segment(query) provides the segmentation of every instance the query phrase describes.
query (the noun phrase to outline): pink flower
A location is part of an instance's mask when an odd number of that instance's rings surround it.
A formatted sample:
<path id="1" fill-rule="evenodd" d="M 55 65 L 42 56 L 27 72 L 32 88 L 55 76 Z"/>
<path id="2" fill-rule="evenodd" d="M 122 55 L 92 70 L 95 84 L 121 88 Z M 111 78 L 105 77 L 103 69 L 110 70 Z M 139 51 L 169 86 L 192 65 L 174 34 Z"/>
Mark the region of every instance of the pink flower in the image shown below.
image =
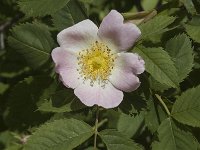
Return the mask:
<path id="1" fill-rule="evenodd" d="M 141 33 L 138 27 L 131 23 L 125 23 L 122 15 L 113 9 L 103 20 L 99 28 L 91 21 L 87 19 L 76 24 L 60 32 L 57 37 L 60 47 L 55 48 L 52 52 L 52 57 L 55 64 L 56 72 L 60 75 L 60 79 L 66 87 L 73 88 L 75 94 L 85 105 L 90 106 L 96 104 L 105 108 L 112 108 L 118 106 L 123 99 L 123 91 L 128 92 L 134 91 L 139 87 L 140 83 L 139 78 L 136 76 L 144 72 L 144 61 L 136 54 L 124 52 L 130 48 L 131 48 L 140 35 Z"/>

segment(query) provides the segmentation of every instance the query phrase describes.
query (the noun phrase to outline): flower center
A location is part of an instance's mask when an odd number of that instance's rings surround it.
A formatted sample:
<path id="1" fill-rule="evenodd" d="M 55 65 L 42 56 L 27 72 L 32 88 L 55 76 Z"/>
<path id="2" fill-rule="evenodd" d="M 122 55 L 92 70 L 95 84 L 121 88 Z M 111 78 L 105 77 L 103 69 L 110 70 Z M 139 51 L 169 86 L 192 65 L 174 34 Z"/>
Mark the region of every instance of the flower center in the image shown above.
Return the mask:
<path id="1" fill-rule="evenodd" d="M 84 81 L 86 80 L 90 80 L 90 84 L 93 85 L 95 81 L 98 81 L 99 85 L 101 83 L 105 84 L 107 82 L 108 78 L 110 75 L 113 68 L 116 57 L 111 51 L 104 43 L 96 41 L 96 42 L 92 44 L 90 48 L 79 52 L 78 61 L 78 65 L 80 66 L 78 70 L 81 75 L 82 78 L 83 76 Z"/>

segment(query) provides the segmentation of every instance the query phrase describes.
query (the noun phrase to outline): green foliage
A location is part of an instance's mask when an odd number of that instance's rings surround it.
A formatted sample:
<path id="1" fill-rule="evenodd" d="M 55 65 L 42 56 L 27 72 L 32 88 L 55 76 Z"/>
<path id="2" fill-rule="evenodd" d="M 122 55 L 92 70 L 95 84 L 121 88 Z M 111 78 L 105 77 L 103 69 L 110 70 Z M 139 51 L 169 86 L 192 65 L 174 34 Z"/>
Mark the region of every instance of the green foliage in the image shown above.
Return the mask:
<path id="1" fill-rule="evenodd" d="M 13 133 L 9 131 L 5 131 L 1 133 L 0 136 L 0 149 L 2 149 L 6 147 L 10 147 L 12 145 L 13 147 L 14 143 L 19 142 L 16 138 L 15 138 Z"/>
<path id="2" fill-rule="evenodd" d="M 198 86 L 198 87 L 190 89 L 185 92 L 179 97 L 177 99 L 173 106 L 172 111 L 172 117 L 173 117 L 178 121 L 184 124 L 186 124 L 195 127 L 200 127 L 200 114 L 199 116 L 200 108 L 200 100 L 199 102 L 200 96 L 200 86 Z"/>
<path id="3" fill-rule="evenodd" d="M 162 84 L 156 80 L 151 76 L 149 78 L 149 83 L 152 90 L 158 91 L 162 91 L 162 92 L 170 88 L 171 87 L 165 84 Z"/>
<path id="4" fill-rule="evenodd" d="M 142 1 L 142 5 L 145 11 L 146 10 L 151 10 L 155 8 L 158 3 L 159 0 L 152 0 L 150 1 Z"/>
<path id="5" fill-rule="evenodd" d="M 138 131 L 139 132 L 141 131 L 139 131 L 144 125 L 144 113 L 141 112 L 141 113 L 137 115 L 132 117 L 124 114 L 121 114 L 119 117 L 117 125 L 117 130 L 124 134 L 125 135 L 130 138 L 136 135 Z"/>
<path id="6" fill-rule="evenodd" d="M 34 149 L 41 150 L 70 150 L 76 147 L 92 136 L 94 132 L 92 128 L 87 124 L 81 121 L 73 119 L 59 119 L 61 120 L 56 120 L 52 122 L 48 123 L 45 124 L 38 128 L 34 134 L 29 138 L 27 143 L 25 146 L 24 150 L 36 150 Z"/>
<path id="7" fill-rule="evenodd" d="M 193 150 L 197 149 L 197 144 L 193 137 L 190 133 L 186 132 L 183 130 L 179 129 L 171 118 L 168 118 L 162 122 L 158 129 L 158 134 L 159 142 L 155 141 L 157 142 L 153 143 L 152 149 L 155 150 L 161 150 L 159 149 L 166 150 Z"/>
<path id="8" fill-rule="evenodd" d="M 177 36 L 168 41 L 166 45 L 166 49 L 165 49 L 169 54 L 172 58 L 174 62 L 175 66 L 177 68 L 178 78 L 179 76 L 178 81 L 180 82 L 187 77 L 187 76 L 191 71 L 193 66 L 193 62 L 194 60 L 192 44 L 189 38 L 189 37 L 184 34 L 181 34 Z"/>
<path id="9" fill-rule="evenodd" d="M 157 104 L 153 98 L 151 101 L 151 98 L 148 102 L 148 110 L 145 115 L 145 122 L 149 130 L 153 133 L 156 131 L 157 131 L 158 128 L 161 122 L 167 118 L 167 116 L 163 109 L 160 107 L 161 106 Z"/>
<path id="10" fill-rule="evenodd" d="M 24 73 L 29 71 L 29 69 L 31 68 L 27 67 L 26 61 L 19 55 L 21 54 L 19 54 L 12 49 L 7 49 L 3 56 L 0 59 L 2 60 L 0 64 L 1 71 L 0 72 L 0 76 L 2 77 L 9 78 L 11 79 L 20 75 Z"/>
<path id="11" fill-rule="evenodd" d="M 142 150 L 142 147 L 141 147 L 137 144 L 133 142 L 133 141 L 122 134 L 114 130 L 103 130 L 105 131 L 101 131 L 99 134 L 103 141 L 106 145 L 108 149 L 109 150 Z"/>
<path id="12" fill-rule="evenodd" d="M 143 108 L 144 110 L 146 106 L 146 102 L 144 98 L 144 97 L 136 93 L 124 93 L 124 99 L 121 104 L 120 104 L 118 109 L 119 111 L 124 113 L 125 114 L 132 115 L 137 114 L 143 110 Z"/>
<path id="13" fill-rule="evenodd" d="M 4 93 L 9 87 L 9 85 L 2 83 L 0 83 L 0 95 Z"/>
<path id="14" fill-rule="evenodd" d="M 52 14 L 64 7 L 69 1 L 70 0 L 61 0 L 57 1 L 53 0 L 38 0 L 40 1 L 36 0 L 20 0 L 18 3 L 19 6 L 21 10 L 22 11 L 28 16 L 43 16 Z"/>
<path id="15" fill-rule="evenodd" d="M 140 133 L 144 126 L 144 112 L 142 112 L 134 116 L 132 116 L 122 113 L 110 110 L 107 114 L 109 115 L 107 116 L 109 120 L 112 119 L 112 120 L 113 121 L 108 123 L 109 128 L 115 128 L 120 132 L 124 134 L 126 136 L 130 138 L 133 137 L 138 136 L 136 135 Z"/>
<path id="16" fill-rule="evenodd" d="M 138 46 L 132 51 L 137 53 L 144 59 L 145 63 L 145 67 L 146 71 L 150 73 L 155 80 L 159 81 L 159 82 L 175 88 L 176 87 L 178 87 L 178 83 L 177 80 L 178 76 L 177 75 L 177 71 L 175 67 L 173 62 L 168 54 L 161 48 L 149 48 L 142 46 Z"/>
<path id="17" fill-rule="evenodd" d="M 85 19 L 87 19 L 87 11 L 84 5 L 77 0 L 70 0 L 68 4 L 62 9 L 58 11 L 54 14 L 52 16 L 52 20 L 54 25 L 58 30 L 62 30 L 66 28 L 67 27 L 71 26 Z"/>
<path id="18" fill-rule="evenodd" d="M 171 16 L 163 15 L 159 15 L 155 17 L 147 22 L 140 25 L 139 27 L 141 30 L 142 35 L 140 39 L 145 40 L 156 41 L 157 37 L 158 37 L 158 35 L 160 40 L 160 35 L 168 30 L 170 30 L 166 27 L 175 21 L 174 20 L 177 18 Z"/>
<path id="19" fill-rule="evenodd" d="M 95 135 L 97 135 L 96 145 L 96 149 L 103 150 L 136 150 L 148 149 L 159 150 L 195 150 L 199 149 L 200 133 L 200 102 L 200 80 L 199 76 L 200 72 L 200 0 L 141 0 L 135 1 L 119 0 L 39 0 L 0 0 L 0 123 L 0 149 L 11 150 L 50 150 L 74 149 L 77 150 L 91 150 L 95 149 Z M 125 20 L 124 23 L 136 23 L 141 30 L 141 36 L 134 45 L 134 49 L 128 52 L 138 53 L 145 61 L 145 72 L 138 76 L 142 85 L 136 90 L 128 93 L 124 93 L 124 99 L 118 107 L 107 110 L 101 107 L 86 107 L 74 94 L 74 89 L 70 89 L 63 85 L 54 69 L 54 64 L 51 57 L 51 52 L 57 45 L 57 36 L 60 31 L 69 27 L 85 19 L 89 19 L 99 26 L 103 18 L 109 13 L 112 8 L 123 14 Z"/>
<path id="20" fill-rule="evenodd" d="M 47 62 L 50 57 L 50 53 L 53 48 L 55 45 L 50 33 L 48 30 L 48 28 L 43 25 L 38 24 L 34 24 L 26 23 L 27 24 L 22 24 L 13 28 L 12 33 L 12 37 L 11 35 L 8 39 L 9 45 L 13 48 L 24 57 L 31 67 L 36 68 L 37 68 L 43 65 Z"/>
<path id="21" fill-rule="evenodd" d="M 180 0 L 184 5 L 189 13 L 194 14 L 196 14 L 197 13 L 195 8 L 194 5 L 193 1 L 191 0 Z"/>
<path id="22" fill-rule="evenodd" d="M 23 81 L 19 82 L 12 90 L 8 99 L 8 108 L 5 116 L 6 122 L 10 128 L 21 130 L 28 127 L 33 125 L 37 125 L 42 122 L 49 118 L 49 114 L 43 115 L 38 111 L 36 111 L 37 107 L 36 103 L 38 103 L 40 99 L 43 99 L 49 95 L 54 87 L 52 87 L 52 89 L 44 90 L 49 86 L 54 83 L 53 82 L 52 78 L 51 78 L 47 76 L 39 76 L 34 78 L 32 77 L 27 78 Z"/>
<path id="23" fill-rule="evenodd" d="M 51 95 L 49 100 L 47 100 L 38 107 L 38 110 L 46 112 L 59 112 L 57 113 L 68 112 L 78 110 L 83 108 L 87 106 L 83 105 L 73 93 L 73 91 L 69 89 L 65 89 L 67 90 L 57 91 Z"/>
<path id="24" fill-rule="evenodd" d="M 183 34 L 180 34 L 167 41 L 165 48 L 166 47 L 165 49 L 171 57 L 177 70 L 178 77 L 177 80 L 178 83 L 182 82 L 188 75 L 192 70 L 194 59 L 193 52 L 192 43 L 187 35 Z M 170 88 L 171 87 L 164 84 L 162 84 L 157 81 L 152 77 L 149 78 L 151 88 L 156 91 L 163 91 Z"/>
<path id="25" fill-rule="evenodd" d="M 200 16 L 198 15 L 196 16 L 194 16 L 190 22 L 184 25 L 186 31 L 189 36 L 196 42 L 200 43 L 200 36 L 199 38 L 200 32 L 200 27 L 199 29 L 200 21 Z"/>

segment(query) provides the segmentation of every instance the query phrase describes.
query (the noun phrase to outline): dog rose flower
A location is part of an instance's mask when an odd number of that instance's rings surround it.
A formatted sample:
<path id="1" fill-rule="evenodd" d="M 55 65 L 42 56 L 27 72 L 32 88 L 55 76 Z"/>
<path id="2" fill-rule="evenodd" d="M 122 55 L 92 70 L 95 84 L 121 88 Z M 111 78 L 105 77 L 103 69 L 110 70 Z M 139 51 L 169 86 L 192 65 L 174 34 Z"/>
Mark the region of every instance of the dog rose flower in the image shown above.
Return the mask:
<path id="1" fill-rule="evenodd" d="M 52 51 L 52 57 L 55 64 L 55 70 L 59 75 L 61 80 L 66 87 L 73 88 L 75 94 L 81 101 L 83 103 L 88 106 L 92 106 L 96 104 L 105 108 L 112 108 L 118 106 L 123 99 L 123 91 L 128 92 L 134 91 L 139 87 L 140 83 L 139 79 L 136 75 L 143 73 L 145 69 L 144 66 L 144 62 L 137 54 L 125 52 L 130 48 L 131 48 L 141 34 L 139 28 L 135 25 L 131 23 L 124 23 L 124 19 L 122 15 L 113 9 L 103 20 L 99 28 L 91 21 L 87 19 L 61 31 L 57 36 L 57 40 L 60 46 L 56 48 Z"/>

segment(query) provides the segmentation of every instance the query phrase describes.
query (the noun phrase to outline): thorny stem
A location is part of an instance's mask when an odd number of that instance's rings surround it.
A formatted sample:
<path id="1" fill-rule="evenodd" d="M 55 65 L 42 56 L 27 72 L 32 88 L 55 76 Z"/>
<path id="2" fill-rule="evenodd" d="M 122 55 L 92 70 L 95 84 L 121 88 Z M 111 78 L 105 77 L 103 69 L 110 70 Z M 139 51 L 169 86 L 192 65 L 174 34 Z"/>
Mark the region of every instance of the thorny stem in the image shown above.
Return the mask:
<path id="1" fill-rule="evenodd" d="M 155 95 L 164 108 L 169 116 L 170 116 L 170 112 L 166 105 L 159 95 L 157 94 L 155 94 Z"/>
<path id="2" fill-rule="evenodd" d="M 97 142 L 98 128 L 98 124 L 99 110 L 99 106 L 97 106 L 96 117 L 95 123 L 95 127 L 94 131 L 95 129 L 94 138 L 94 150 L 98 149 L 97 148 Z"/>

